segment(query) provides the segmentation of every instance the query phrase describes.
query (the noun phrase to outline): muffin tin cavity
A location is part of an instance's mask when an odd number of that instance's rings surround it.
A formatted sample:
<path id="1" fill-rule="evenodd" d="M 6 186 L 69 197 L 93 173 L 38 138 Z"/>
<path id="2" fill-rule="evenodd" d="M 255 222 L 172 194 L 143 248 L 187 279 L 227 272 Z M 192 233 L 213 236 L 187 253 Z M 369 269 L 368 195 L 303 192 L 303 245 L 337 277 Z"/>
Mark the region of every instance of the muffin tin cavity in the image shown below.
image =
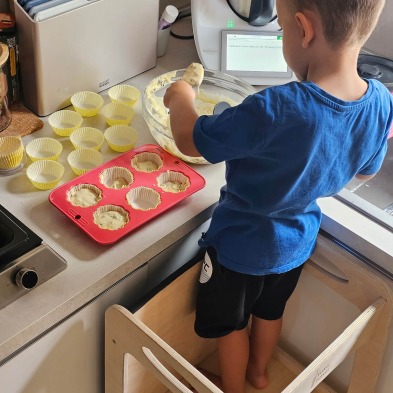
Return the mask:
<path id="1" fill-rule="evenodd" d="M 97 187 L 91 184 L 79 184 L 72 187 L 66 192 L 66 198 L 73 206 L 88 207 L 96 205 L 102 198 L 102 194 L 101 190 Z"/>
<path id="2" fill-rule="evenodd" d="M 136 155 L 132 158 L 131 163 L 132 167 L 138 171 L 143 172 L 153 172 L 158 170 L 163 166 L 163 162 L 160 156 L 155 153 L 148 152 L 144 152 Z"/>
<path id="3" fill-rule="evenodd" d="M 160 194 L 152 188 L 142 186 L 131 190 L 126 195 L 127 201 L 132 208 L 139 210 L 147 211 L 152 209 L 156 209 L 158 205 L 159 205 L 161 201 Z"/>
<path id="4" fill-rule="evenodd" d="M 49 194 L 49 201 L 83 231 L 100 244 L 112 244 L 135 229 L 164 212 L 204 187 L 206 181 L 195 170 L 157 145 L 147 144 L 126 152 L 94 169 L 58 187 Z M 164 227 L 168 216 L 161 217 Z M 152 168 L 152 171 L 145 171 Z"/>
<path id="5" fill-rule="evenodd" d="M 189 178 L 182 173 L 178 172 L 168 171 L 158 176 L 157 181 L 159 187 L 166 192 L 177 193 L 185 191 L 190 185 Z"/>
<path id="6" fill-rule="evenodd" d="M 120 206 L 112 205 L 106 205 L 101 207 L 100 207 L 93 213 L 94 223 L 102 229 L 111 230 L 117 230 L 124 227 L 129 221 L 129 213 L 124 209 Z"/>
<path id="7" fill-rule="evenodd" d="M 100 181 L 105 187 L 115 189 L 121 189 L 129 186 L 134 182 L 134 177 L 132 173 L 127 168 L 114 166 L 116 167 L 111 167 L 106 169 L 100 173 L 99 178 Z"/>

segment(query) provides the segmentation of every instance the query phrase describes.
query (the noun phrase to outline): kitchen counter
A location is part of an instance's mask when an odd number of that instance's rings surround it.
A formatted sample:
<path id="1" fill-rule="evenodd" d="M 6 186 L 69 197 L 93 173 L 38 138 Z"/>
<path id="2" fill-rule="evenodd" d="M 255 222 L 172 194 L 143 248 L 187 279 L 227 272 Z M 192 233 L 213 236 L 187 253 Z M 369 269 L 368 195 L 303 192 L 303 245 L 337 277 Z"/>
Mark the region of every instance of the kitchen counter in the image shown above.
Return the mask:
<path id="1" fill-rule="evenodd" d="M 66 269 L 1 310 L 0 311 L 0 362 L 60 321 L 77 310 L 112 285 L 157 255 L 209 219 L 219 195 L 219 189 L 224 183 L 224 164 L 193 166 L 206 180 L 206 187 L 110 246 L 101 246 L 84 233 L 48 201 L 49 191 L 42 191 L 35 189 L 27 178 L 25 172 L 27 166 L 16 174 L 0 177 L 1 204 L 36 233 L 51 247 L 67 261 L 68 265 Z M 158 59 L 156 67 L 127 81 L 142 91 L 151 79 L 169 70 L 183 68 L 193 61 L 198 61 L 198 57 L 192 41 L 177 40 L 172 38 L 166 55 Z M 66 161 L 68 153 L 74 150 L 68 138 L 60 137 L 54 134 L 45 117 L 41 119 L 46 123 L 42 129 L 23 138 L 24 145 L 34 138 L 45 136 L 54 137 L 63 143 L 63 151 L 59 160 L 64 166 L 66 170 L 60 185 L 76 177 Z M 137 146 L 149 143 L 155 143 L 143 118 L 141 100 L 134 107 L 136 114 L 132 124 L 138 131 Z M 99 115 L 92 118 L 84 118 L 83 125 L 96 127 L 104 131 L 107 126 L 103 117 Z M 121 154 L 111 151 L 105 141 L 102 150 L 105 162 Z M 106 103 L 110 101 L 106 90 L 102 94 Z"/>
<path id="2" fill-rule="evenodd" d="M 111 286 L 186 235 L 210 218 L 212 211 L 219 196 L 219 189 L 224 183 L 224 164 L 192 166 L 207 180 L 205 188 L 109 247 L 99 245 L 85 234 L 64 215 L 48 202 L 49 191 L 37 191 L 26 178 L 25 168 L 14 175 L 0 177 L 1 204 L 34 231 L 51 247 L 67 261 L 68 265 L 66 269 L 0 311 L 0 363 L 15 352 L 76 311 Z M 324 214 L 322 228 L 387 270 L 393 271 L 393 234 L 335 199 L 328 198 L 320 201 Z M 188 66 L 191 61 L 199 61 L 193 41 L 189 40 L 178 40 L 171 37 L 167 55 L 158 59 L 156 67 L 127 81 L 142 91 L 150 80 L 161 73 Z M 139 135 L 137 146 L 149 143 L 155 143 L 142 117 L 141 100 L 135 106 L 136 114 L 133 124 Z M 60 185 L 76 177 L 65 160 L 72 147 L 69 138 L 56 137 L 64 146 L 60 160 L 67 169 Z M 33 138 L 55 135 L 44 117 L 44 128 L 23 138 L 25 146 Z M 84 119 L 84 126 L 94 126 L 102 130 L 107 127 L 103 118 L 99 115 L 94 118 Z M 106 144 L 102 149 L 105 161 L 117 157 L 118 153 L 112 152 Z M 106 104 L 110 100 L 105 90 L 102 94 Z"/>

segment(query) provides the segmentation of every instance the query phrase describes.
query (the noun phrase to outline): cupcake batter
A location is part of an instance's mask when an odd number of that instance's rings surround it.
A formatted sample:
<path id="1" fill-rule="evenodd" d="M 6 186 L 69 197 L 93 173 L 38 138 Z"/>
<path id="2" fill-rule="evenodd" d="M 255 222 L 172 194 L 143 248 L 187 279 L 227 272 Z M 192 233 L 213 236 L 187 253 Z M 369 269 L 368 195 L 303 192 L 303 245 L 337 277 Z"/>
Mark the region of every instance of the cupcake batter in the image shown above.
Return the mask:
<path id="1" fill-rule="evenodd" d="M 70 197 L 69 200 L 72 205 L 76 206 L 87 207 L 96 205 L 99 200 L 101 199 L 101 195 L 98 194 L 92 190 L 88 188 L 81 188 L 73 193 Z"/>
<path id="2" fill-rule="evenodd" d="M 121 189 L 127 186 L 129 186 L 128 185 L 127 181 L 123 178 L 120 177 L 120 178 L 115 179 L 110 186 L 110 188 L 117 189 Z"/>
<path id="3" fill-rule="evenodd" d="M 145 172 L 152 172 L 157 170 L 158 169 L 158 165 L 155 163 L 151 161 L 144 161 L 140 162 L 136 162 L 134 165 L 134 167 L 140 171 Z"/>
<path id="4" fill-rule="evenodd" d="M 184 190 L 182 183 L 174 181 L 169 181 L 160 185 L 160 186 L 164 191 L 176 193 Z"/>
<path id="5" fill-rule="evenodd" d="M 204 75 L 204 71 L 203 66 L 199 63 L 191 63 L 187 68 L 184 73 L 182 79 L 183 80 L 193 87 L 199 87 L 201 84 L 203 80 Z"/>
<path id="6" fill-rule="evenodd" d="M 125 226 L 125 225 L 128 221 L 126 217 L 122 214 L 116 211 L 105 211 L 107 212 L 100 213 L 95 215 L 94 221 L 101 229 L 115 230 L 119 229 Z"/>

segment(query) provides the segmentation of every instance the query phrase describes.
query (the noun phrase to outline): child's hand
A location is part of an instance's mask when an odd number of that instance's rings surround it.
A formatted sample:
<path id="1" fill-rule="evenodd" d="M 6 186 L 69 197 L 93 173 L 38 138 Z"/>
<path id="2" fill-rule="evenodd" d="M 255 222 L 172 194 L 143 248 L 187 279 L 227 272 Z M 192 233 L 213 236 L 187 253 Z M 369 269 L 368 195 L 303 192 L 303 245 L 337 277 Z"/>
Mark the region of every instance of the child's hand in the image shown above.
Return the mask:
<path id="1" fill-rule="evenodd" d="M 195 92 L 191 86 L 184 81 L 180 80 L 175 82 L 167 89 L 163 99 L 164 104 L 169 110 L 170 123 L 172 135 L 179 150 L 186 155 L 196 157 L 201 156 L 194 144 L 193 137 L 193 132 L 195 124 L 198 118 L 198 115 L 194 107 Z"/>
<path id="2" fill-rule="evenodd" d="M 173 100 L 177 102 L 181 102 L 185 103 L 192 104 L 195 99 L 195 93 L 193 89 L 189 84 L 182 80 L 180 80 L 175 82 L 167 89 L 163 99 L 164 105 L 168 108 L 170 108 L 171 102 Z"/>

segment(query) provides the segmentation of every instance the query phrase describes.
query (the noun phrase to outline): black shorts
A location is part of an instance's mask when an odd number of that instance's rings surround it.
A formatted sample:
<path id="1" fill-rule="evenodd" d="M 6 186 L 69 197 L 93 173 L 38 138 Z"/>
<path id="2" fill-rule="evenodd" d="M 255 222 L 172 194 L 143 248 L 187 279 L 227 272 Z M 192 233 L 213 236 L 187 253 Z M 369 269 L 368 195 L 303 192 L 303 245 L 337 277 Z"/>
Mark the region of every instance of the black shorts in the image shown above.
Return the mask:
<path id="1" fill-rule="evenodd" d="M 286 303 L 296 287 L 303 265 L 285 273 L 257 276 L 239 273 L 220 265 L 217 260 L 217 256 L 214 248 L 208 248 L 203 264 L 199 281 L 196 309 L 195 331 L 200 337 L 209 338 L 217 338 L 228 334 L 236 330 L 241 330 L 247 326 L 250 315 L 267 320 L 275 320 L 282 317 Z"/>

